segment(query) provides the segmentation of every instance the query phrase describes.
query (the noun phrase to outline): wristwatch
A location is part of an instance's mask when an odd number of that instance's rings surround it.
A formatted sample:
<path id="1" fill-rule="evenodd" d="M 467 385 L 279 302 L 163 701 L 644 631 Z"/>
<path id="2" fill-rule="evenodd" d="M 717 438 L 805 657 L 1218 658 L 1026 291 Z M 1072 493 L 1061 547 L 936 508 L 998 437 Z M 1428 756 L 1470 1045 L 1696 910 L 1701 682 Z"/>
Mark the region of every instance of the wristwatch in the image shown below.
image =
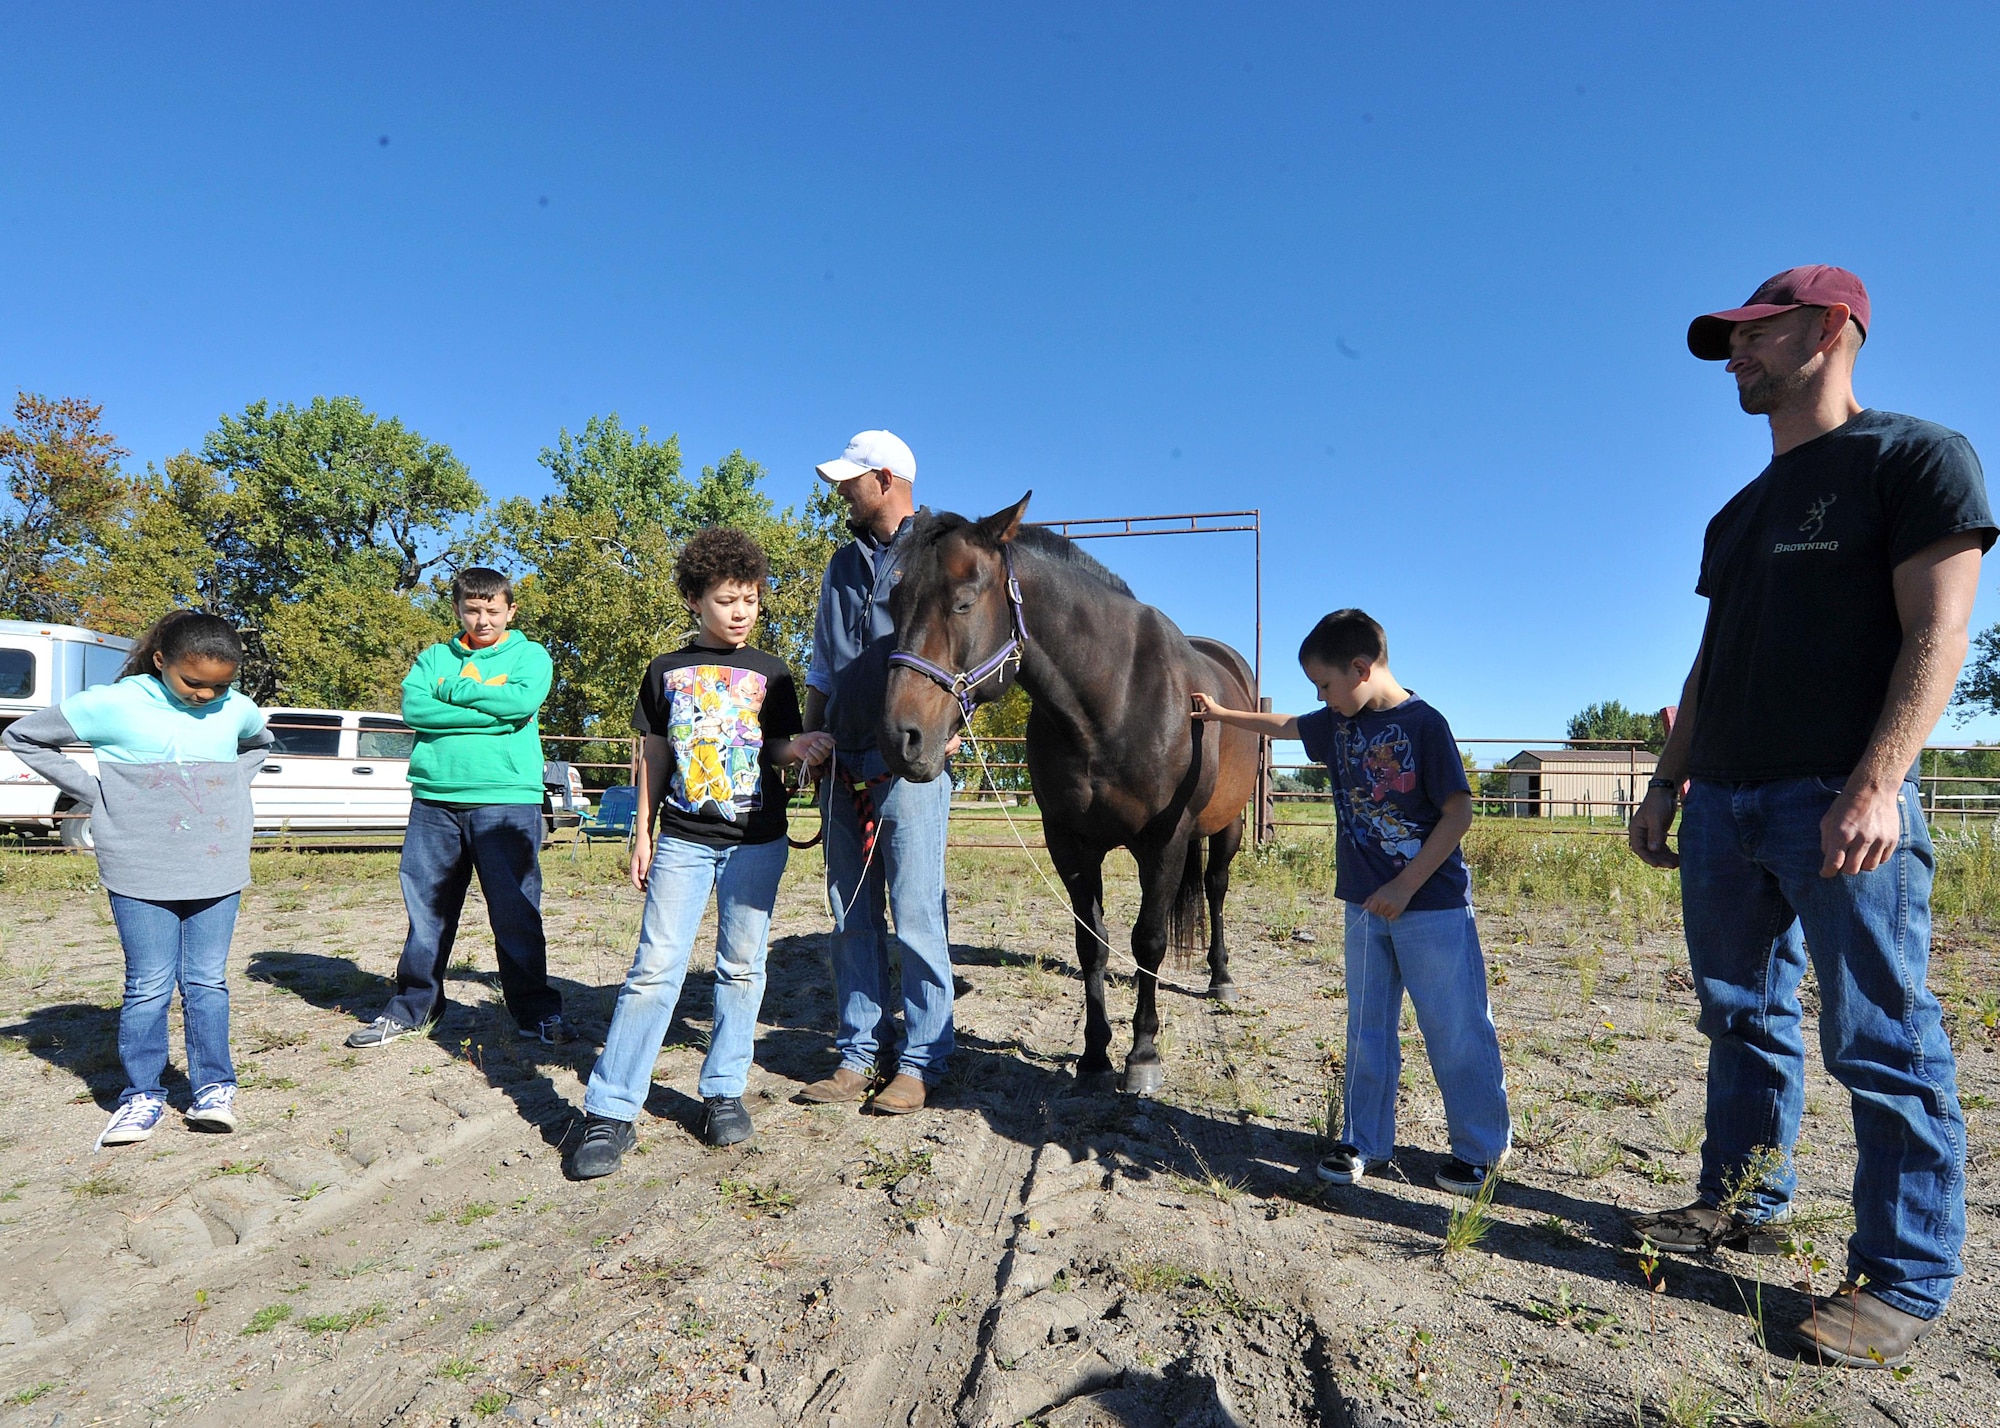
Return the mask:
<path id="1" fill-rule="evenodd" d="M 1653 777 L 1648 780 L 1647 788 L 1649 792 L 1659 790 L 1667 791 L 1677 796 L 1680 784 L 1676 781 L 1660 777 Z"/>

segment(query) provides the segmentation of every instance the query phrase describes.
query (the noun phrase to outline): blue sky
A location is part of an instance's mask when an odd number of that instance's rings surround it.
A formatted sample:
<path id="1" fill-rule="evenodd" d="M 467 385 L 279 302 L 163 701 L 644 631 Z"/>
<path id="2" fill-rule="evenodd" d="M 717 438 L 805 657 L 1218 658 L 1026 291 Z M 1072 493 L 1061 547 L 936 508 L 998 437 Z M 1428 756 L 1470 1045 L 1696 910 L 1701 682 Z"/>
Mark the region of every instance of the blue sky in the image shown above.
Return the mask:
<path id="1" fill-rule="evenodd" d="M 1267 689 L 1283 709 L 1312 697 L 1289 656 L 1318 613 L 1358 603 L 1388 625 L 1398 674 L 1448 713 L 1462 736 L 1544 737 L 1595 698 L 1653 707 L 1675 697 L 1703 618 L 1692 584 L 1703 524 L 1769 454 L 1766 428 L 1737 411 L 1728 377 L 1685 353 L 1685 323 L 1795 262 L 1849 265 L 1870 284 L 1877 319 L 1859 371 L 1862 400 L 1940 420 L 2000 452 L 1993 259 L 2000 202 L 1999 10 L 1934 6 L 1029 6 L 153 7 L 11 4 L 0 61 L 0 387 L 93 397 L 139 462 L 181 450 L 246 401 L 348 393 L 452 446 L 491 493 L 539 492 L 538 449 L 598 411 L 678 435 L 692 464 L 743 448 L 787 503 L 856 428 L 889 425 L 913 444 L 930 504 L 981 513 L 1033 488 L 1040 517 L 1261 508 Z M 1233 536 L 1096 547 L 1184 626 L 1250 644 L 1249 540 Z M 1987 578 L 1975 625 L 2000 621 L 2000 569 Z M 2000 738 L 1990 718 L 1945 734 Z"/>

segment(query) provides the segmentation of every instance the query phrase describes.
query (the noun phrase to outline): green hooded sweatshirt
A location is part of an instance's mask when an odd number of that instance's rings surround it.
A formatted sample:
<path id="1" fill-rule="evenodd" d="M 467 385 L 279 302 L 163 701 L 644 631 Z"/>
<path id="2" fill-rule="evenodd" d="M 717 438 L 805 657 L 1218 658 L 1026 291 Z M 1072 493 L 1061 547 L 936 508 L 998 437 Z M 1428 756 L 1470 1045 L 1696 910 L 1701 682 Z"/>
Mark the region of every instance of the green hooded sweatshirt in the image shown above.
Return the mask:
<path id="1" fill-rule="evenodd" d="M 473 651 L 460 637 L 425 649 L 403 683 L 402 716 L 417 734 L 407 773 L 414 796 L 452 804 L 541 804 L 543 793 L 538 711 L 552 689 L 552 661 L 543 646 L 510 629 L 495 646 Z"/>

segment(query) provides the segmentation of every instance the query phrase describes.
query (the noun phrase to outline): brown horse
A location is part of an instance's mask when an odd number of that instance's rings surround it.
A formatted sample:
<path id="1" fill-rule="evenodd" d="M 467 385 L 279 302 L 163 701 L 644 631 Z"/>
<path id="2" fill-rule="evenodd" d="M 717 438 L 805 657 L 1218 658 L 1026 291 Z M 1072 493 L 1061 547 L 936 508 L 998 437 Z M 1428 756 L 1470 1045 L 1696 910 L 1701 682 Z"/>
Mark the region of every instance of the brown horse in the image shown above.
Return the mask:
<path id="1" fill-rule="evenodd" d="M 1139 969 L 1132 1045 L 1122 1085 L 1132 1093 L 1152 1093 L 1164 1080 L 1157 1044 L 1156 982 L 1172 931 L 1178 946 L 1198 945 L 1201 900 L 1209 905 L 1209 996 L 1233 1001 L 1222 916 L 1230 863 L 1242 842 L 1244 807 L 1253 790 L 1260 753 L 1255 735 L 1190 719 L 1190 693 L 1200 690 L 1236 707 L 1256 708 L 1255 676 L 1242 655 L 1218 641 L 1186 637 L 1162 612 L 1137 600 L 1124 582 L 1063 537 L 1022 523 L 1029 496 L 1012 507 L 973 522 L 952 513 L 923 513 L 913 530 L 891 603 L 896 633 L 879 742 L 889 766 L 898 776 L 925 782 L 945 772 L 947 744 L 978 704 L 998 697 L 1016 677 L 1032 696 L 1026 755 L 1049 853 L 1078 917 L 1076 945 L 1086 984 L 1085 1049 L 1076 1071 L 1080 1085 L 1101 1091 L 1118 1085 L 1110 1059 L 1105 977 L 1110 950 L 1102 913 L 1102 862 L 1111 848 L 1127 847 L 1138 863 L 1142 900 L 1130 944 Z"/>

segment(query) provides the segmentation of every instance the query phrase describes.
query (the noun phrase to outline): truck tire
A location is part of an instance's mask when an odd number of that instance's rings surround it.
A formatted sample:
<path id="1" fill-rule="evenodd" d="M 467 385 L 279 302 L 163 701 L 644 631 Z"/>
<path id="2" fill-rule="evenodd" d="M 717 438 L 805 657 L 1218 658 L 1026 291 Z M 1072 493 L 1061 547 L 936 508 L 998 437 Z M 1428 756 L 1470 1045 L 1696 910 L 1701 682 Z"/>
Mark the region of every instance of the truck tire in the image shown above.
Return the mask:
<path id="1" fill-rule="evenodd" d="M 82 818 L 72 817 L 60 819 L 57 825 L 59 841 L 64 848 L 89 850 L 94 848 L 90 820 L 87 816 Z M 55 811 L 66 813 L 77 812 L 76 805 L 72 804 Z"/>

